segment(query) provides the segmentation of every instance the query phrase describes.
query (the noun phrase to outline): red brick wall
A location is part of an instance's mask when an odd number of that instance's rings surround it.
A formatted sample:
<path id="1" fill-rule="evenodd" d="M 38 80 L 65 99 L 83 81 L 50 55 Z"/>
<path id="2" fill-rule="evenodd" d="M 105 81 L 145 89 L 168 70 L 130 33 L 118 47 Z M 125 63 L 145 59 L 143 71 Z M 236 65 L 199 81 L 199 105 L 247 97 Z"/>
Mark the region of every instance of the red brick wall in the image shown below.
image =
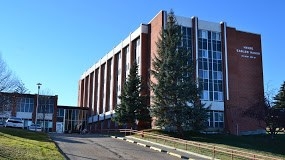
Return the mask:
<path id="1" fill-rule="evenodd" d="M 243 113 L 245 110 L 264 97 L 263 78 L 262 56 L 261 41 L 261 36 L 257 34 L 248 33 L 246 32 L 238 31 L 234 28 L 227 27 L 227 34 L 228 68 L 228 72 L 229 100 L 226 99 L 227 97 L 225 96 L 225 122 L 226 130 L 234 134 L 238 134 L 237 129 L 239 132 L 246 131 L 253 131 L 261 128 L 259 123 L 251 118 L 245 117 Z"/>
<path id="2" fill-rule="evenodd" d="M 150 95 L 149 90 L 150 92 L 148 85 L 149 82 L 148 82 L 150 74 L 149 72 L 150 66 L 149 44 L 148 35 L 146 34 L 141 34 L 141 65 L 140 63 L 141 69 L 140 67 L 141 71 L 142 91 L 142 95 Z M 148 100 L 148 104 L 149 106 L 149 102 Z"/>
<path id="3" fill-rule="evenodd" d="M 151 69 L 153 69 L 152 65 L 152 61 L 154 58 L 157 52 L 157 48 L 156 43 L 160 37 L 160 33 L 163 27 L 164 19 L 164 14 L 166 14 L 166 12 L 162 11 L 150 22 L 149 28 L 150 26 L 150 34 L 149 32 L 150 38 L 150 65 Z M 150 79 L 152 82 L 156 82 L 156 80 L 151 76 L 150 75 Z"/>
<path id="4" fill-rule="evenodd" d="M 150 38 L 149 36 L 150 44 L 150 69 L 153 70 L 152 64 L 152 60 L 154 59 L 157 52 L 157 48 L 156 43 L 160 37 L 160 33 L 163 28 L 164 20 L 164 16 L 166 13 L 165 11 L 161 11 L 160 13 L 156 15 L 152 21 L 150 22 L 149 27 L 150 27 L 149 31 Z M 154 77 L 150 75 L 150 81 L 155 83 L 156 81 Z M 154 127 L 155 127 L 155 119 L 153 116 L 153 120 L 151 126 Z M 150 96 L 151 98 L 153 94 L 151 90 L 150 92 Z M 152 101 L 150 97 L 150 104 L 151 102 Z"/>

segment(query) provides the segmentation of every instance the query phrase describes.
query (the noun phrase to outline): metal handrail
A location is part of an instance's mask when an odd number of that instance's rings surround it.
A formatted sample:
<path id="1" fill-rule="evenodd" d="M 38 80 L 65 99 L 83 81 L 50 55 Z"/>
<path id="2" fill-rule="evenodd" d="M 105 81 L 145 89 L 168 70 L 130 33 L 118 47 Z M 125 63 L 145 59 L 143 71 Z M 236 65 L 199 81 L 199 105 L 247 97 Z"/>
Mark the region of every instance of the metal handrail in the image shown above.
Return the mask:
<path id="1" fill-rule="evenodd" d="M 178 143 L 184 145 L 190 145 L 196 147 L 212 150 L 214 154 L 217 152 L 228 154 L 233 158 L 233 156 L 237 156 L 243 158 L 247 158 L 256 160 L 261 159 L 269 160 L 267 159 L 276 160 L 280 160 L 280 159 L 262 155 L 238 150 L 234 149 L 230 149 L 218 146 L 212 145 L 207 144 L 193 141 L 185 140 L 177 138 L 170 137 L 168 136 L 151 133 L 146 132 L 142 131 L 137 131 L 139 132 L 134 132 L 132 133 L 137 133 L 141 135 L 143 134 L 143 137 L 147 136 L 155 138 L 158 138 L 166 141 L 170 141 L 176 143 Z M 212 156 L 215 157 L 215 155 Z"/>
<path id="2" fill-rule="evenodd" d="M 145 137 L 151 137 L 155 139 L 159 139 L 164 140 L 164 143 L 166 143 L 166 141 L 175 143 L 183 145 L 185 145 L 186 151 L 187 149 L 187 145 L 199 148 L 202 148 L 207 150 L 212 151 L 213 155 L 211 156 L 215 157 L 217 152 L 223 153 L 229 155 L 232 159 L 235 157 L 246 158 L 256 160 L 263 160 L 261 159 L 268 160 L 281 160 L 278 158 L 276 158 L 262 155 L 248 152 L 243 151 L 235 149 L 230 149 L 214 145 L 207 144 L 193 141 L 176 138 L 158 134 L 150 133 L 146 131 L 141 131 L 129 129 L 102 129 L 101 132 L 108 132 L 108 133 L 112 132 L 116 132 L 125 133 L 126 136 L 128 132 L 129 135 L 135 134 L 139 135 L 144 138 Z"/>

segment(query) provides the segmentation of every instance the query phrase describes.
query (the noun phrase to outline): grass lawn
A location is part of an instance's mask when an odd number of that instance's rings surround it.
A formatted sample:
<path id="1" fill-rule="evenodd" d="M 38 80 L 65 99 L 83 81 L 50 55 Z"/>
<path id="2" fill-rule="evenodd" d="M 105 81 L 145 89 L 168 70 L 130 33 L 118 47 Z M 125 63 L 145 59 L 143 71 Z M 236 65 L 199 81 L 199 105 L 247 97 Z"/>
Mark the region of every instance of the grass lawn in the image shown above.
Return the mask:
<path id="1" fill-rule="evenodd" d="M 49 139 L 48 135 L 46 133 L 38 132 L 34 132 L 22 129 L 8 128 L 0 127 L 0 160 L 5 159 L 19 159 L 23 160 L 40 159 L 44 159 L 63 160 L 64 156 L 59 152 L 56 146 L 53 141 Z"/>
<path id="2" fill-rule="evenodd" d="M 208 134 L 208 135 L 197 133 L 189 132 L 185 132 L 185 136 L 184 139 L 187 140 L 206 143 L 213 145 L 227 148 L 231 148 L 260 154 L 268 156 L 276 156 L 282 158 L 280 159 L 285 159 L 285 134 L 280 134 L 276 135 L 274 139 L 271 139 L 270 135 L 260 135 L 238 136 L 233 135 L 217 134 Z M 176 133 L 166 132 L 159 130 L 153 130 L 152 133 L 158 134 L 162 134 L 178 138 Z"/>

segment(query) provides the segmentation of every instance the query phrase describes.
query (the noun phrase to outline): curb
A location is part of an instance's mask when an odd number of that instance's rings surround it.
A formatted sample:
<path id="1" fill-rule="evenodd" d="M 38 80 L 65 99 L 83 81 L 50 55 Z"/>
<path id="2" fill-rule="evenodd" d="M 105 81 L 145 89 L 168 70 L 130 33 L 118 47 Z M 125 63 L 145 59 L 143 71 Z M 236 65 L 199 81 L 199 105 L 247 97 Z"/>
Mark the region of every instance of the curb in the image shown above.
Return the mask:
<path id="1" fill-rule="evenodd" d="M 184 156 L 180 155 L 176 153 L 170 152 L 166 150 L 161 149 L 156 147 L 151 146 L 141 143 L 131 140 L 121 137 L 113 136 L 110 137 L 113 138 L 122 140 L 132 143 L 134 143 L 141 146 L 149 148 L 156 151 L 166 153 L 172 156 L 173 156 L 183 159 L 194 160 L 194 159 Z"/>
<path id="2" fill-rule="evenodd" d="M 189 154 L 199 157 L 205 158 L 206 159 L 213 160 L 213 158 L 208 156 L 203 155 L 195 153 L 196 152 L 187 151 L 173 147 L 169 146 L 162 145 L 163 144 L 158 144 L 154 142 L 148 141 L 134 137 L 131 138 L 133 139 L 137 139 L 141 141 L 145 141 L 149 143 L 157 145 L 161 145 L 163 146 L 172 150 L 175 150 Z M 188 157 L 181 156 L 183 159 L 187 159 Z M 214 160 L 218 160 L 220 159 L 215 158 Z M 190 158 L 189 160 L 194 160 Z M 169 153 L 171 153 L 170 151 Z"/>
<path id="3" fill-rule="evenodd" d="M 66 160 L 70 160 L 66 154 L 65 154 L 59 146 L 58 143 L 54 141 L 51 137 L 52 136 L 48 134 L 49 140 L 50 138 L 51 142 L 52 140 L 58 150 L 63 156 L 65 159 Z"/>

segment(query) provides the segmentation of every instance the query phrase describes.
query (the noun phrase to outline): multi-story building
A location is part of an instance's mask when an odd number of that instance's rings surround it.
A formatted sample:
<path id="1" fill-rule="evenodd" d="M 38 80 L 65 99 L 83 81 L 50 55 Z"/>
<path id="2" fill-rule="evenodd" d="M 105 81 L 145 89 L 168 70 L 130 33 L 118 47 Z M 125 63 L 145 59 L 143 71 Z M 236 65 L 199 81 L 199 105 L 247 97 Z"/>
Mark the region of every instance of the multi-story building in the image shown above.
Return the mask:
<path id="1" fill-rule="evenodd" d="M 32 124 L 35 123 L 39 124 L 46 132 L 56 132 L 60 133 L 67 132 L 71 133 L 72 132 L 79 132 L 82 127 L 87 126 L 86 122 L 87 118 L 87 114 L 88 110 L 86 108 L 71 106 L 58 106 L 57 104 L 58 96 L 47 95 L 27 94 L 12 93 L 0 92 L 0 121 L 4 122 L 4 121 L 10 117 L 22 118 L 24 122 L 24 127 L 25 129 Z"/>
<path id="2" fill-rule="evenodd" d="M 191 52 L 196 71 L 196 77 L 202 90 L 201 95 L 201 102 L 206 104 L 206 106 L 210 106 L 208 124 L 209 128 L 216 130 L 223 130 L 235 134 L 244 134 L 260 132 L 264 130 L 256 120 L 247 117 L 243 114 L 246 109 L 255 104 L 258 100 L 262 99 L 264 94 L 263 87 L 263 75 L 262 58 L 261 35 L 244 31 L 240 31 L 233 27 L 229 27 L 225 22 L 217 23 L 200 20 L 196 17 L 187 18 L 187 17 L 176 16 L 176 20 L 181 27 L 183 38 L 181 43 L 188 48 Z M 148 24 L 142 24 L 95 64 L 85 72 L 84 72 L 79 81 L 78 104 L 81 107 L 85 107 L 89 108 L 89 117 L 88 122 L 93 129 L 111 128 L 116 125 L 110 120 L 119 101 L 118 97 L 121 93 L 121 90 L 133 61 L 136 60 L 138 65 L 138 72 L 142 79 L 142 85 L 147 86 L 149 82 L 154 80 L 149 71 L 152 69 L 152 59 L 155 57 L 157 49 L 156 43 L 160 35 L 161 29 L 165 27 L 167 20 L 167 11 L 160 11 Z M 144 88 L 143 94 L 151 95 L 150 88 Z M 152 103 L 150 98 L 149 103 Z"/>

